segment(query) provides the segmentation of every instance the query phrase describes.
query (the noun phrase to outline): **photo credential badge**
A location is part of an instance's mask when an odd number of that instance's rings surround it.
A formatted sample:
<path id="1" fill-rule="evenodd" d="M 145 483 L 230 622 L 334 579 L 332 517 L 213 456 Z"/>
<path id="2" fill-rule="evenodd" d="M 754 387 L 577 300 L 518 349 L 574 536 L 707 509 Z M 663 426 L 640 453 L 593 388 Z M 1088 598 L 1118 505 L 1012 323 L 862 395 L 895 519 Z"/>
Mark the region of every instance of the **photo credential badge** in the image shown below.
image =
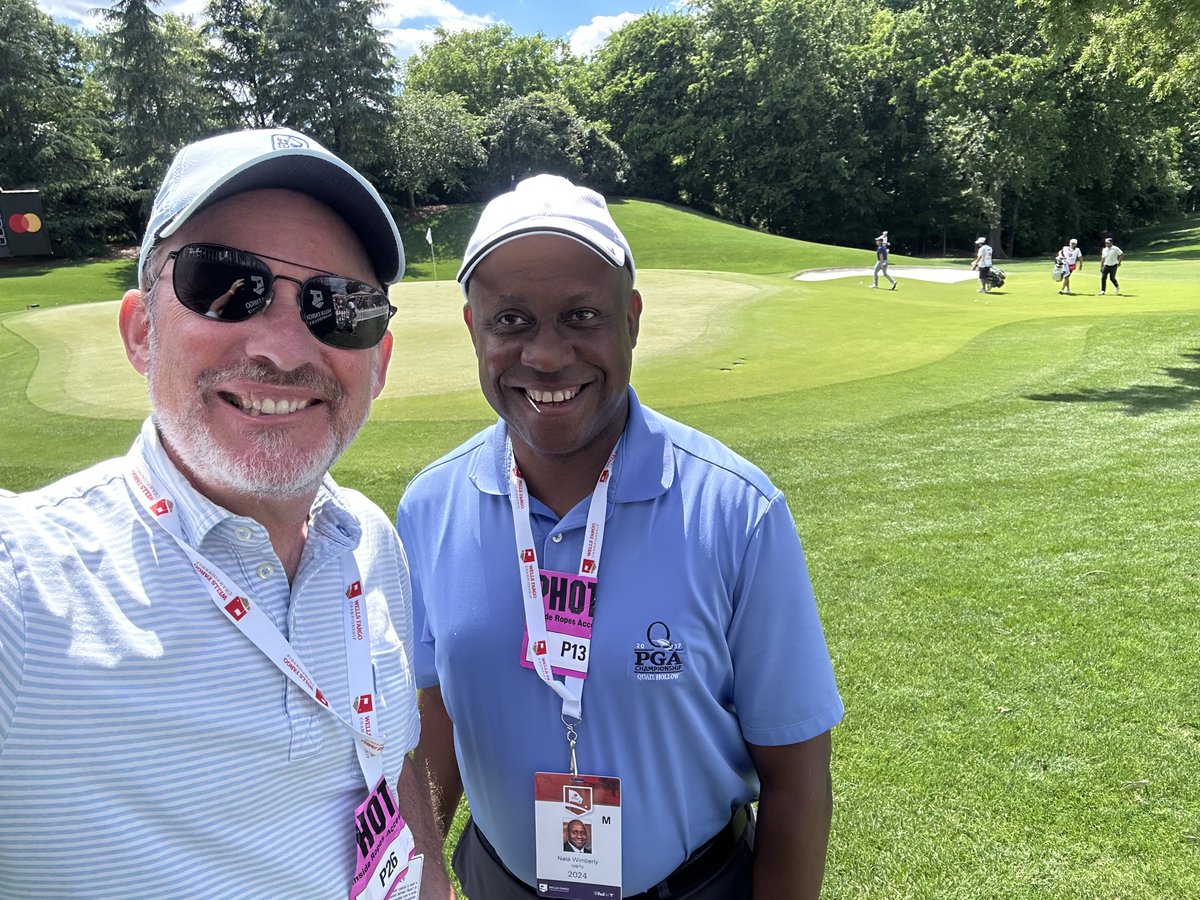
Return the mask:
<path id="1" fill-rule="evenodd" d="M 357 857 L 354 878 L 350 893 L 351 900 L 417 900 L 423 869 L 423 856 L 417 853 L 411 830 L 400 814 L 387 782 L 383 777 L 364 803 L 355 810 Z"/>
<path id="2" fill-rule="evenodd" d="M 547 570 L 541 571 L 541 587 L 546 627 L 550 639 L 547 648 L 553 674 L 583 678 L 587 678 L 590 644 L 593 625 L 597 579 L 590 576 Z M 528 643 L 527 628 L 522 643 L 520 664 L 527 668 L 534 668 Z"/>
<path id="3" fill-rule="evenodd" d="M 563 900 L 621 900 L 621 818 L 620 779 L 614 777 L 581 775 L 574 777 L 568 773 L 535 773 L 535 830 L 537 885 L 538 896 Z"/>

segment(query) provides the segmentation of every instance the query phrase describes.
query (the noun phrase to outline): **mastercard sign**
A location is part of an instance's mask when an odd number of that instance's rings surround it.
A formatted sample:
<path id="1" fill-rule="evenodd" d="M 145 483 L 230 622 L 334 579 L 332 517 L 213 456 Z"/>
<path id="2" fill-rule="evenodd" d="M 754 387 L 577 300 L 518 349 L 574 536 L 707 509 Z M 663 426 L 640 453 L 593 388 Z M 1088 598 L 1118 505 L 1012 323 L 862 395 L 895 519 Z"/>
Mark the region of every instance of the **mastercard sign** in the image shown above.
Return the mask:
<path id="1" fill-rule="evenodd" d="M 51 255 L 52 251 L 44 219 L 40 192 L 35 190 L 0 191 L 0 257 Z"/>

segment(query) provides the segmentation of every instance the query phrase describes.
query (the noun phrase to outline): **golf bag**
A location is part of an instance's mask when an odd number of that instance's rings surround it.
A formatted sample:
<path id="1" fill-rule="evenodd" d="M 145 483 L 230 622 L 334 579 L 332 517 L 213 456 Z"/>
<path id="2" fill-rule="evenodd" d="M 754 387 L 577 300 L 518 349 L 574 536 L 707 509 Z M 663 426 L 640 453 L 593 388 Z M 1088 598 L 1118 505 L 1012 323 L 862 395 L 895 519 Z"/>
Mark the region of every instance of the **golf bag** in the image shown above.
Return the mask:
<path id="1" fill-rule="evenodd" d="M 1060 264 L 1055 264 L 1052 275 L 1055 282 L 1061 282 L 1065 273 L 1065 268 Z"/>
<path id="2" fill-rule="evenodd" d="M 998 266 L 991 266 L 987 279 L 989 288 L 1000 288 L 1004 286 L 1006 278 L 1005 273 Z"/>

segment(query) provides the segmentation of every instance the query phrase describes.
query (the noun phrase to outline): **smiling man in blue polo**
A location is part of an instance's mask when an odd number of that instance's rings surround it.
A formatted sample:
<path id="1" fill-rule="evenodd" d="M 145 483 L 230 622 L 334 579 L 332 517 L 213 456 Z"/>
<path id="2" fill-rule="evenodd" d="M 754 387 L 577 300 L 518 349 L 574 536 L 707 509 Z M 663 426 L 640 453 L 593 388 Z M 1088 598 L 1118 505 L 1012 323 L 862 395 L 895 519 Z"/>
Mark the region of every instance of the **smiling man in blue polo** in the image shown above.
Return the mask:
<path id="1" fill-rule="evenodd" d="M 814 898 L 821 889 L 831 816 L 830 731 L 843 714 L 802 551 L 785 498 L 760 470 L 713 439 L 645 408 L 629 384 L 642 307 L 632 252 L 599 194 L 544 174 L 527 180 L 485 207 L 458 276 L 466 298 L 464 318 L 478 358 L 481 387 L 500 421 L 419 473 L 400 502 L 397 520 L 412 570 L 422 729 L 418 757 L 429 769 L 444 829 L 464 789 L 473 815 L 455 852 L 455 867 L 469 897 L 493 900 L 535 897 L 717 900 Z M 563 852 L 563 821 L 584 822 L 593 852 L 589 857 Z"/>

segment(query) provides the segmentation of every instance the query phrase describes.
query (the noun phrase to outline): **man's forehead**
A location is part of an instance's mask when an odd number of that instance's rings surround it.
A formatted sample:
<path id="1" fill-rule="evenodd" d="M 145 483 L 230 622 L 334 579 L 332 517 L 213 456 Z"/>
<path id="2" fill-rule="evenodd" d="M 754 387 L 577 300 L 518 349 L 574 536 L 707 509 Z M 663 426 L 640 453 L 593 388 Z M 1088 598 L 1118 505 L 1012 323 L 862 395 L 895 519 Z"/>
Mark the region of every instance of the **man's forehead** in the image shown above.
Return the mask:
<path id="1" fill-rule="evenodd" d="M 162 245 L 168 250 L 196 242 L 216 243 L 286 259 L 302 265 L 359 277 L 373 273 L 366 251 L 352 226 L 332 209 L 313 197 L 294 191 L 278 189 L 264 189 L 238 193 L 215 202 L 197 213 Z"/>
<path id="2" fill-rule="evenodd" d="M 550 235 L 531 235 L 497 248 L 481 261 L 467 284 L 468 298 L 474 298 L 481 293 L 488 296 L 515 298 L 551 285 L 566 286 L 566 295 L 613 289 L 621 291 L 631 287 L 632 277 L 627 269 L 614 266 L 583 245 L 569 238 Z"/>

